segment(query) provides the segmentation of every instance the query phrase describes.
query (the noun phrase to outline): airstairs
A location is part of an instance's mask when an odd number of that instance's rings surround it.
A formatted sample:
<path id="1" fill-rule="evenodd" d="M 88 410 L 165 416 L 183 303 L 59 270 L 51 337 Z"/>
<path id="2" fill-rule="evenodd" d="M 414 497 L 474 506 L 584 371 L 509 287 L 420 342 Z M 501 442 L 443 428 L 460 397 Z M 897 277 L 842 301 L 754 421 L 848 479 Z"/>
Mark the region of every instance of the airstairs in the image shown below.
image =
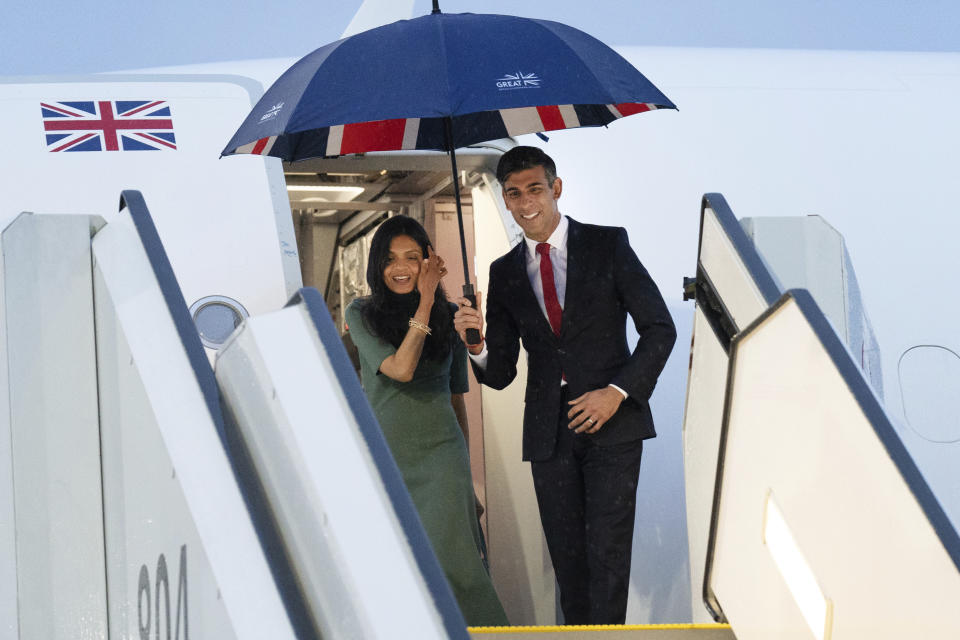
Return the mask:
<path id="1" fill-rule="evenodd" d="M 875 341 L 855 285 L 838 287 L 828 278 L 807 278 L 818 286 L 784 291 L 779 279 L 796 279 L 799 271 L 811 271 L 808 260 L 790 261 L 786 256 L 831 243 L 804 243 L 804 234 L 821 234 L 822 220 L 798 229 L 792 220 L 764 219 L 740 225 L 720 194 L 707 194 L 703 199 L 696 285 L 696 304 L 684 427 L 684 451 L 692 582 L 715 620 L 729 621 L 738 638 L 884 638 L 960 636 L 960 624 L 953 612 L 960 597 L 960 540 L 942 505 L 901 441 L 883 406 Z M 842 242 L 834 247 L 835 263 L 852 273 Z M 775 238 L 774 243 L 755 242 L 764 233 Z"/>
<path id="2" fill-rule="evenodd" d="M 0 286 L 0 377 L 0 638 L 347 638 L 682 639 L 960 637 L 960 538 L 888 421 L 865 359 L 852 357 L 850 334 L 870 346 L 870 331 L 848 331 L 844 340 L 807 290 L 785 290 L 719 195 L 704 198 L 695 295 L 696 305 L 684 434 L 692 581 L 716 622 L 603 628 L 533 627 L 466 629 L 321 297 L 312 289 L 301 290 L 285 308 L 244 320 L 210 365 L 142 196 L 128 190 L 111 222 L 84 215 L 21 215 L 3 232 Z"/>
<path id="3" fill-rule="evenodd" d="M 391 638 L 412 630 L 421 638 L 467 638 L 465 626 L 319 294 L 306 290 L 286 309 L 250 320 L 223 352 L 215 377 L 141 195 L 124 191 L 120 216 L 109 223 L 85 216 L 20 215 L 3 234 L 3 332 L 6 360 L 4 447 L 0 461 L 4 491 L 2 527 L 3 638 L 205 637 L 210 638 Z"/>

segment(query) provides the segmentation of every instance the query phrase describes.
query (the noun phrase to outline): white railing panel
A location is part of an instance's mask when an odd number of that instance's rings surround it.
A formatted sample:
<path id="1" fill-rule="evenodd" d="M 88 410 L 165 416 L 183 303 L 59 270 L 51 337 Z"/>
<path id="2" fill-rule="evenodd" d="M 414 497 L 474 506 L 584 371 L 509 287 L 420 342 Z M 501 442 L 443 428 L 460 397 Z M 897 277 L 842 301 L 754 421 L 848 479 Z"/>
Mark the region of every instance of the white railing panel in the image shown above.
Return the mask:
<path id="1" fill-rule="evenodd" d="M 733 343 L 722 449 L 720 485 L 715 511 L 712 556 L 707 568 L 709 588 L 740 639 L 785 637 L 852 638 L 957 637 L 960 631 L 955 605 L 960 599 L 960 539 L 897 434 L 858 365 L 807 292 L 798 289 L 787 294 Z"/>
<path id="2" fill-rule="evenodd" d="M 329 317 L 312 318 L 308 302 L 302 302 L 273 313 L 248 319 L 219 353 L 215 372 L 232 425 L 250 457 L 317 626 L 323 637 L 393 638 L 397 637 L 440 638 L 466 636 L 465 625 L 426 539 L 400 477 Z M 306 290 L 301 294 L 314 301 L 314 313 L 329 314 L 318 293 Z M 329 345 L 322 341 L 314 319 L 327 323 Z M 370 437 L 378 441 L 380 455 L 371 446 Z M 407 522 L 397 516 L 406 508 Z"/>
<path id="3" fill-rule="evenodd" d="M 93 238 L 98 367 L 103 448 L 104 516 L 106 530 L 111 636 L 128 637 L 162 634 L 169 618 L 174 635 L 179 621 L 192 627 L 195 637 L 238 638 L 294 638 L 294 633 L 218 433 L 222 427 L 213 375 L 142 199 L 123 195 L 139 206 L 128 208 Z M 189 609 L 178 611 L 180 586 L 188 596 Z"/>
<path id="4" fill-rule="evenodd" d="M 20 215 L 2 234 L 2 354 L 4 410 L 0 439 L 0 580 L 0 636 L 17 638 L 106 638 L 107 614 L 101 491 L 99 436 L 92 295 L 90 235 L 103 221 L 86 215 Z"/>

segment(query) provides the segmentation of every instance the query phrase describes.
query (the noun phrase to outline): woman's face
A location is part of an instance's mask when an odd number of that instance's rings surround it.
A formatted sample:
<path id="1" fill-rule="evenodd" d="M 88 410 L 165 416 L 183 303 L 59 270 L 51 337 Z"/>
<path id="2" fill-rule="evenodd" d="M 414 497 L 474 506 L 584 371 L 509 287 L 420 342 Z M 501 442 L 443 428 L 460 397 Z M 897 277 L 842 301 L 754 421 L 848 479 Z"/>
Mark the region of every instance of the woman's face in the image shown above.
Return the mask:
<path id="1" fill-rule="evenodd" d="M 388 289 L 397 294 L 404 294 L 413 292 L 416 288 L 418 278 L 423 258 L 423 253 L 418 243 L 408 235 L 400 235 L 393 238 L 390 245 L 385 267 L 383 273 L 384 280 Z"/>

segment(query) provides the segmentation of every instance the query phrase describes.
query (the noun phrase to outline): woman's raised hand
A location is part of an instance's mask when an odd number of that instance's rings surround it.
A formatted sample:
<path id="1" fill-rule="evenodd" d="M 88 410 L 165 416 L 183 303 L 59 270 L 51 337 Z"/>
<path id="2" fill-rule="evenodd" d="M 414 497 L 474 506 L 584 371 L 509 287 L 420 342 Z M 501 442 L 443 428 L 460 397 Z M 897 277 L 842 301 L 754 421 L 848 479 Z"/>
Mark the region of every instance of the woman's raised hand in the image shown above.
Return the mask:
<path id="1" fill-rule="evenodd" d="M 438 284 L 441 278 L 446 274 L 446 270 L 443 259 L 434 252 L 432 246 L 428 246 L 428 258 L 424 259 L 422 263 L 420 273 L 418 279 L 417 286 L 422 298 L 433 298 Z"/>

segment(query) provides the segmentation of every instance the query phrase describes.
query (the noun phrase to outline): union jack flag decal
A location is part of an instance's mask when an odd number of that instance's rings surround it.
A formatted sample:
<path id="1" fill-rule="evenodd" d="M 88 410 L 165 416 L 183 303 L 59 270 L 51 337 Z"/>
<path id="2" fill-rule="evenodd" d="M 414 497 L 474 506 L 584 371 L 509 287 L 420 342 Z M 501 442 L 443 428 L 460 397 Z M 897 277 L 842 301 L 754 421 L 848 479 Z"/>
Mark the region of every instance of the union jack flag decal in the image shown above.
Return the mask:
<path id="1" fill-rule="evenodd" d="M 41 110 L 47 150 L 51 152 L 72 151 L 118 151 L 177 150 L 170 109 L 168 103 L 162 100 L 99 100 L 92 101 L 41 102 Z"/>

